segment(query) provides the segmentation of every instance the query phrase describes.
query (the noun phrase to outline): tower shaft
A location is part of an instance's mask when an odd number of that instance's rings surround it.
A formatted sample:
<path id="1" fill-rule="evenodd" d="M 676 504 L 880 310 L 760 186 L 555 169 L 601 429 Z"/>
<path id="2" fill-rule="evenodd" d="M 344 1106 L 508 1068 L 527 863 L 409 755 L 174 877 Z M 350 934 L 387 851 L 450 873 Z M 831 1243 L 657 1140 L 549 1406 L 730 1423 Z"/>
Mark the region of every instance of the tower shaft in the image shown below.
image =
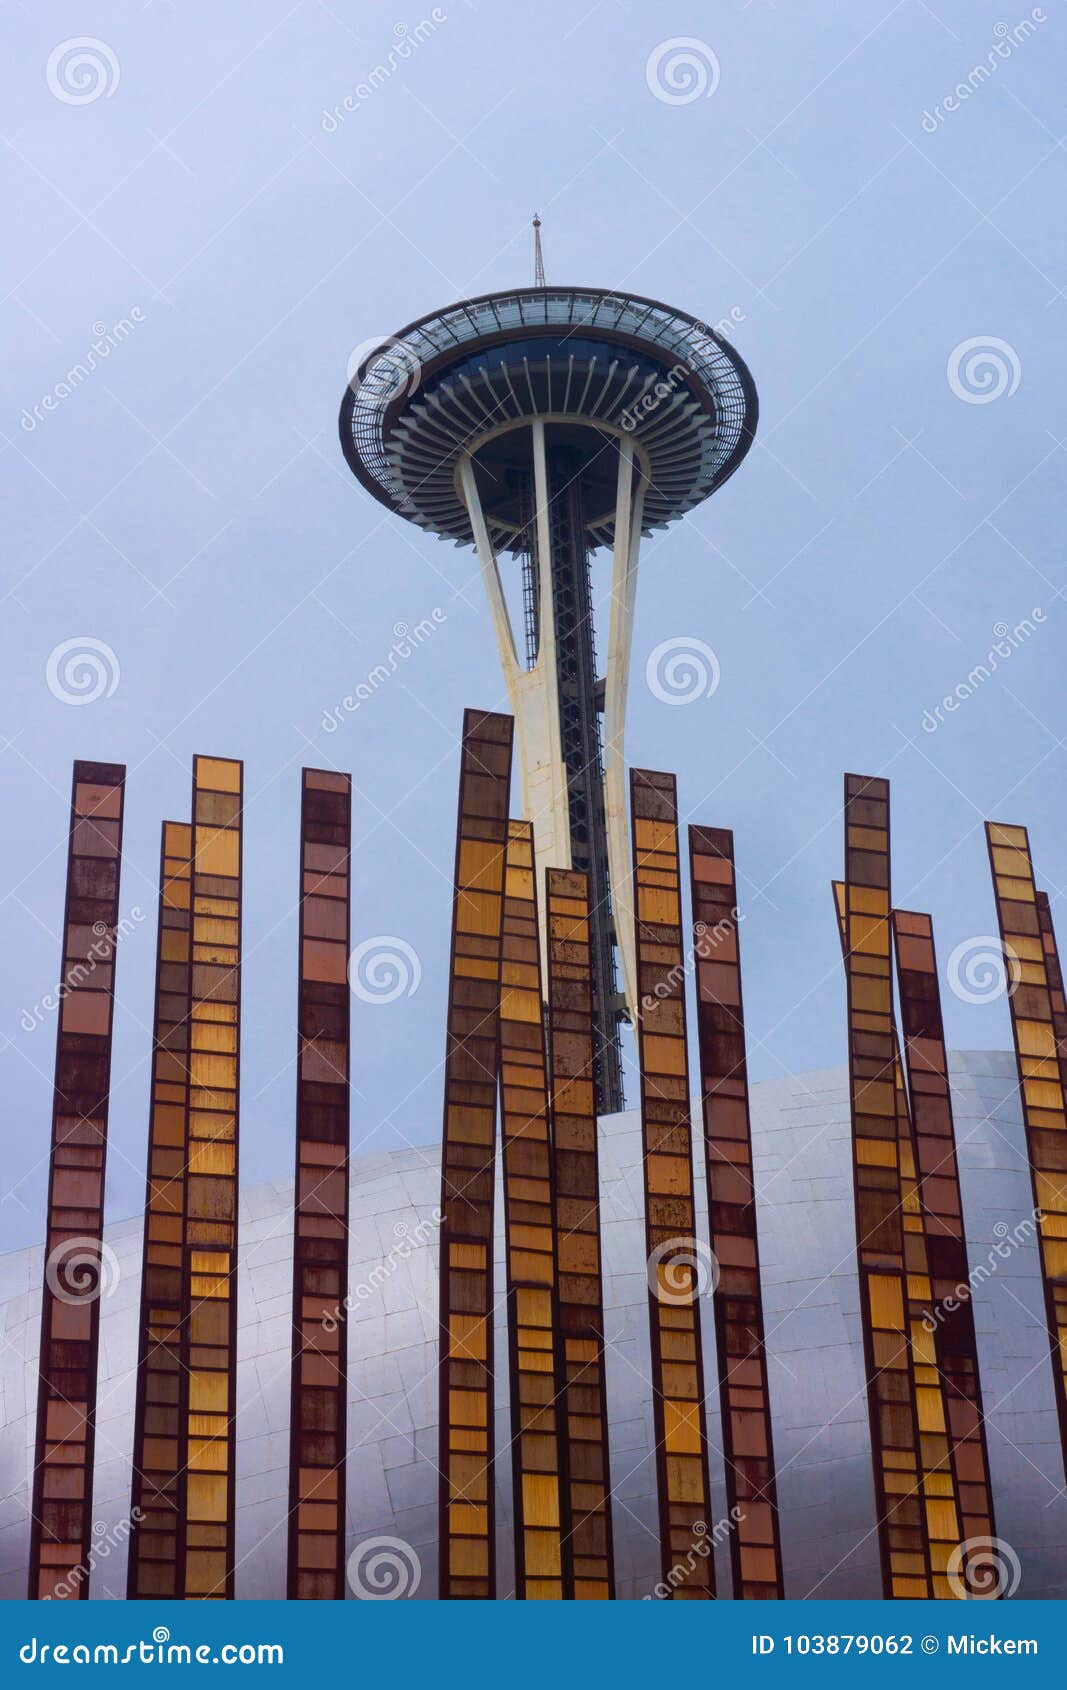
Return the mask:
<path id="1" fill-rule="evenodd" d="M 580 462 L 565 449 L 549 447 L 547 454 L 549 509 L 550 574 L 555 628 L 555 658 L 561 752 L 566 772 L 571 866 L 590 876 L 590 945 L 593 986 L 594 1071 L 599 1113 L 614 1113 L 624 1108 L 613 915 L 610 897 L 601 742 L 589 554 L 582 504 Z"/>

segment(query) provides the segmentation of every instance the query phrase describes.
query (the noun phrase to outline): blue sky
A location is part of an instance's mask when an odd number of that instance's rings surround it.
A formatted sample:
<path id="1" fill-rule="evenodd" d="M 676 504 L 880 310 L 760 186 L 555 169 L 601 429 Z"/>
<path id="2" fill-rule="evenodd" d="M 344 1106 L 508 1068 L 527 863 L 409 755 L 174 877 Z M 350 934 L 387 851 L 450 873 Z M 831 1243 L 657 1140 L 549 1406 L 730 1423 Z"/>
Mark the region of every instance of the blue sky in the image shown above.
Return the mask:
<path id="1" fill-rule="evenodd" d="M 6 245 L 3 257 L 4 708 L 0 1019 L 7 1122 L 2 1223 L 7 1248 L 42 1236 L 54 1021 L 22 1026 L 57 978 L 70 762 L 77 755 L 129 765 L 122 911 L 145 911 L 120 954 L 108 1203 L 116 1216 L 142 1203 L 159 822 L 187 815 L 194 750 L 246 758 L 246 930 L 242 1177 L 287 1177 L 292 1159 L 297 826 L 302 763 L 351 769 L 355 784 L 354 939 L 400 939 L 418 955 L 418 989 L 389 1003 L 354 1002 L 353 1145 L 381 1149 L 437 1138 L 458 729 L 464 704 L 506 707 L 474 559 L 384 514 L 348 476 L 336 440 L 336 411 L 352 349 L 460 296 L 532 281 L 530 214 L 542 212 L 548 278 L 658 296 L 713 323 L 727 316 L 761 393 L 761 438 L 737 477 L 693 516 L 647 544 L 638 595 L 628 748 L 633 763 L 677 771 L 686 818 L 735 828 L 744 909 L 743 960 L 754 1077 L 838 1064 L 844 1055 L 843 985 L 828 882 L 841 866 L 840 782 L 846 768 L 892 779 L 896 901 L 934 913 L 941 955 L 996 928 L 981 827 L 984 816 L 1030 824 L 1039 874 L 1065 925 L 1062 540 L 1065 156 L 1056 136 L 1064 73 L 1064 12 L 937 0 L 788 7 L 468 2 L 411 10 L 304 3 L 119 6 L 13 6 L 3 20 Z M 675 637 L 712 647 L 722 674 L 715 694 L 680 707 L 660 701 L 644 680 L 648 654 Z M 76 706 L 47 675 L 56 648 L 87 638 L 107 646 L 103 695 Z M 397 627 L 432 618 L 435 631 L 376 694 L 329 733 L 323 720 L 389 653 Z M 1002 1048 L 1010 1039 L 1004 997 L 972 1005 L 945 991 L 951 1043 Z M 932 732 L 923 717 L 986 659 L 999 627 L 1032 629 Z M 676 38 L 695 39 L 695 84 L 666 81 Z M 113 345 L 68 393 L 65 376 L 101 338 Z M 88 83 L 58 48 L 89 34 Z M 992 347 L 968 378 L 968 342 Z"/>

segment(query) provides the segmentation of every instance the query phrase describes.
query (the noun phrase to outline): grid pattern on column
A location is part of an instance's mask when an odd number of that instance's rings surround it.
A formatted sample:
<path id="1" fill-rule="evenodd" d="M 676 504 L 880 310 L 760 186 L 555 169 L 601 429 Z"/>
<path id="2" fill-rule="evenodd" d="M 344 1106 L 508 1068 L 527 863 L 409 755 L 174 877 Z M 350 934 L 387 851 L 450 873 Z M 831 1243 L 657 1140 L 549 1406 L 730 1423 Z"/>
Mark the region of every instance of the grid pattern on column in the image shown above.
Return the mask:
<path id="1" fill-rule="evenodd" d="M 703 1121 L 711 1239 L 717 1270 L 714 1303 L 728 1507 L 736 1523 L 730 1537 L 734 1593 L 737 1598 L 774 1599 L 784 1595 L 766 1357 L 750 1127 L 746 1048 L 732 833 L 724 829 L 689 827 L 689 840 Z"/>
<path id="2" fill-rule="evenodd" d="M 631 792 L 639 1044 L 653 1400 L 663 1582 L 676 1600 L 714 1597 L 714 1568 L 708 1545 L 710 1496 L 699 1307 L 701 1279 L 695 1229 L 692 1147 L 689 1099 L 676 788 L 673 776 L 632 769 Z"/>
<path id="3" fill-rule="evenodd" d="M 109 1270 L 102 1239 L 103 1211 L 125 773 L 123 766 L 79 761 L 74 764 L 68 850 L 59 1017 L 55 1066 L 31 1524 L 29 1598 L 87 1598 L 89 1584 L 100 1294 L 108 1288 Z"/>
<path id="4" fill-rule="evenodd" d="M 234 1578 L 237 1181 L 238 1173 L 242 763 L 197 755 L 194 759 L 192 798 L 192 892 L 189 1042 L 188 1164 L 185 1186 L 185 1247 L 184 1278 L 186 1357 L 181 1403 L 185 1440 L 186 1488 L 185 1598 L 232 1599 Z"/>
<path id="5" fill-rule="evenodd" d="M 504 885 L 513 728 L 511 717 L 468 710 L 464 715 L 447 1025 L 442 1165 L 440 1433 L 440 1593 L 443 1598 L 493 1598 L 495 1590 L 492 1430 L 494 1405 L 492 1335 L 493 1199 L 499 1048 L 499 1004 Z"/>
<path id="6" fill-rule="evenodd" d="M 846 774 L 844 793 L 845 850 L 844 917 L 844 957 L 847 987 L 850 1090 L 858 1261 L 876 1503 L 885 1596 L 929 1598 L 932 1594 L 926 1515 L 923 1506 L 915 1375 L 907 1308 L 908 1295 L 896 1072 L 898 1063 L 891 970 L 889 818 L 889 789 L 887 781 Z"/>
<path id="7" fill-rule="evenodd" d="M 946 1574 L 960 1538 L 955 1471 L 950 1449 L 947 1384 L 938 1367 L 927 1223 L 921 1196 L 916 1147 L 897 1029 L 893 1026 L 893 1064 L 903 1216 L 908 1326 L 912 1353 L 923 1506 L 928 1541 L 932 1595 L 939 1599 L 951 1598 L 954 1593 Z"/>
<path id="8" fill-rule="evenodd" d="M 183 1194 L 187 1155 L 186 1137 L 190 928 L 191 827 L 187 824 L 164 822 L 162 832 L 154 1029 L 143 1266 L 141 1290 L 127 1594 L 129 1598 L 182 1597 L 179 1581 L 184 1515 L 184 1472 L 179 1409 L 182 1351 Z"/>
<path id="9" fill-rule="evenodd" d="M 951 1565 L 957 1571 L 955 1552 L 960 1541 L 961 1519 L 958 1504 L 958 1477 L 951 1447 L 950 1380 L 941 1370 L 936 1335 L 938 1312 L 935 1308 L 930 1262 L 931 1223 L 923 1200 L 917 1144 L 895 1017 L 892 1032 L 894 1094 L 906 1268 L 907 1315 L 916 1393 L 916 1407 L 924 1518 L 927 1532 L 933 1596 L 942 1600 L 956 1594 L 946 1575 Z M 834 882 L 843 955 L 846 950 L 844 916 L 845 894 L 843 882 Z M 891 924 L 895 932 L 896 912 L 891 912 Z"/>
<path id="10" fill-rule="evenodd" d="M 1062 1448 L 1067 1470 L 1067 1083 L 1067 1060 L 1057 1031 L 1055 1002 L 1058 965 L 1049 912 L 1043 929 L 1026 828 L 987 822 L 986 829 L 1001 937 L 1011 978 L 1009 1000 L 1035 1206 L 1040 1212 L 1040 1256 Z"/>
<path id="11" fill-rule="evenodd" d="M 290 1599 L 343 1599 L 345 1591 L 345 1454 L 347 1366 L 350 1009 L 348 970 L 350 919 L 351 777 L 346 774 L 305 768 L 302 775 L 296 1114 L 296 1146 L 287 1594 Z"/>
<path id="12" fill-rule="evenodd" d="M 969 1290 L 969 1271 L 932 921 L 925 913 L 894 911 L 893 926 L 904 1041 L 933 1306 L 935 1358 L 942 1382 L 962 1539 L 966 1541 L 996 1536 L 980 1382 L 976 1332 Z"/>
<path id="13" fill-rule="evenodd" d="M 594 1052 L 588 875 L 581 871 L 547 870 L 549 991 L 548 998 L 554 1145 L 563 1410 L 566 1432 L 564 1467 L 568 1489 L 570 1541 L 577 1601 L 615 1598 L 612 1529 L 607 1404 L 605 1383 L 599 1163 L 595 1103 Z"/>
<path id="14" fill-rule="evenodd" d="M 937 1311 L 934 1307 L 930 1260 L 930 1225 L 920 1183 L 918 1151 L 895 1017 L 892 1032 L 894 1094 L 906 1268 L 907 1314 L 916 1392 L 916 1405 L 924 1518 L 927 1531 L 933 1596 L 947 1599 L 955 1594 L 946 1575 L 960 1540 L 957 1475 L 950 1444 L 950 1382 L 940 1369 L 936 1337 Z M 843 956 L 846 952 L 844 883 L 834 882 Z M 896 912 L 891 912 L 891 923 L 895 932 Z"/>
<path id="15" fill-rule="evenodd" d="M 532 825 L 511 819 L 508 826 L 500 1003 L 501 1105 L 516 1580 L 518 1598 L 560 1599 L 572 1591 L 569 1557 L 564 1548 L 565 1528 L 557 1383 L 558 1327 L 552 1158 Z"/>

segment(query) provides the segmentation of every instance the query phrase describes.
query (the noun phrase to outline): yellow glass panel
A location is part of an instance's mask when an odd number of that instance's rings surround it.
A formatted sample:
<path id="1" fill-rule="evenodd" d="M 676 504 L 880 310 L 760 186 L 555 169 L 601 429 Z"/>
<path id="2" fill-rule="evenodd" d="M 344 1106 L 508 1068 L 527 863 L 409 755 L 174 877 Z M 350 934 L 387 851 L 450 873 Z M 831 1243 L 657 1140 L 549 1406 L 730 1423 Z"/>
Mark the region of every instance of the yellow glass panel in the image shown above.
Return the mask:
<path id="1" fill-rule="evenodd" d="M 209 790 L 239 793 L 241 785 L 241 765 L 239 761 L 198 756 L 194 760 L 196 785 Z"/>
<path id="2" fill-rule="evenodd" d="M 470 1426 L 482 1426 L 486 1425 L 487 1401 L 484 1393 L 475 1391 L 449 1390 L 449 1419 L 451 1423 Z"/>
<path id="3" fill-rule="evenodd" d="M 522 1477 L 522 1486 L 524 1519 L 529 1525 L 545 1527 L 559 1527 L 559 1494 L 558 1481 L 555 1475 L 524 1473 Z"/>
<path id="4" fill-rule="evenodd" d="M 677 893 L 666 889 L 651 887 L 638 888 L 638 916 L 640 920 L 656 924 L 676 926 L 680 923 L 680 907 Z"/>
<path id="5" fill-rule="evenodd" d="M 190 1081 L 195 1088 L 209 1088 L 233 1089 L 236 1082 L 236 1065 L 234 1056 L 210 1052 L 193 1051 L 190 1056 Z"/>
<path id="6" fill-rule="evenodd" d="M 492 937 L 498 930 L 501 914 L 501 900 L 498 895 L 475 891 L 461 890 L 457 901 L 457 932 Z"/>
<path id="7" fill-rule="evenodd" d="M 227 1477 L 223 1474 L 190 1473 L 188 1477 L 187 1508 L 190 1519 L 196 1521 L 212 1521 L 225 1522 L 227 1515 Z"/>
<path id="8" fill-rule="evenodd" d="M 649 1073 L 681 1075 L 685 1072 L 685 1041 L 680 1038 L 670 1038 L 646 1036 L 643 1042 L 644 1066 Z"/>
<path id="9" fill-rule="evenodd" d="M 916 1392 L 916 1399 L 920 1432 L 943 1432 L 945 1428 L 943 1409 L 940 1388 L 919 1388 Z"/>
<path id="10" fill-rule="evenodd" d="M 1056 1048 L 1051 1025 L 1045 1022 L 1025 1019 L 1019 1019 L 1016 1024 L 1020 1050 L 1023 1054 L 1047 1057 L 1054 1057 Z"/>
<path id="11" fill-rule="evenodd" d="M 676 1402 L 668 1399 L 664 1403 L 664 1444 L 669 1453 L 698 1454 L 700 1449 L 699 1405 L 695 1402 Z"/>
<path id="12" fill-rule="evenodd" d="M 191 1412 L 208 1413 L 212 1412 L 226 1415 L 228 1400 L 228 1377 L 224 1371 L 213 1371 L 193 1370 L 189 1377 L 189 1407 Z"/>
<path id="13" fill-rule="evenodd" d="M 201 1141 L 191 1148 L 189 1158 L 189 1171 L 194 1174 L 214 1174 L 233 1175 L 235 1171 L 235 1146 L 232 1142 Z"/>
<path id="14" fill-rule="evenodd" d="M 500 887 L 504 868 L 504 858 L 499 843 L 473 839 L 463 839 L 460 846 L 458 873 L 459 883 L 465 888 L 497 891 Z"/>
<path id="15" fill-rule="evenodd" d="M 954 1503 L 948 1500 L 933 1499 L 926 1502 L 926 1512 L 930 1536 L 940 1540 L 959 1540 L 959 1526 Z"/>
<path id="16" fill-rule="evenodd" d="M 897 1330 L 904 1328 L 904 1316 L 901 1284 L 895 1277 L 873 1274 L 868 1277 L 872 1324 L 874 1327 Z"/>
<path id="17" fill-rule="evenodd" d="M 531 1023 L 540 1023 L 542 1013 L 540 997 L 537 991 L 525 991 L 510 987 L 504 990 L 501 997 L 500 1015 L 503 1019 Z"/>
<path id="18" fill-rule="evenodd" d="M 213 830 L 202 827 L 197 827 L 196 868 L 199 873 L 218 876 L 236 877 L 239 871 L 240 855 L 240 836 L 236 829 Z"/>

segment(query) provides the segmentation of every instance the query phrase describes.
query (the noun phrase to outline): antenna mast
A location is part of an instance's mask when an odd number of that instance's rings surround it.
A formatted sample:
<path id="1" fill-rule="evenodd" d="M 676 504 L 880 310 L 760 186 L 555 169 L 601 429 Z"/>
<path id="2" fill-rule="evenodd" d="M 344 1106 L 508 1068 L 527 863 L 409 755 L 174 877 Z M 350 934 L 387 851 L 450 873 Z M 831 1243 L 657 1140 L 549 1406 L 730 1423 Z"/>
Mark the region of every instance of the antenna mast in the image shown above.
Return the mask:
<path id="1" fill-rule="evenodd" d="M 541 240 L 541 219 L 535 212 L 532 224 L 534 232 L 535 258 L 535 270 L 534 283 L 535 287 L 546 287 L 546 283 Z"/>

